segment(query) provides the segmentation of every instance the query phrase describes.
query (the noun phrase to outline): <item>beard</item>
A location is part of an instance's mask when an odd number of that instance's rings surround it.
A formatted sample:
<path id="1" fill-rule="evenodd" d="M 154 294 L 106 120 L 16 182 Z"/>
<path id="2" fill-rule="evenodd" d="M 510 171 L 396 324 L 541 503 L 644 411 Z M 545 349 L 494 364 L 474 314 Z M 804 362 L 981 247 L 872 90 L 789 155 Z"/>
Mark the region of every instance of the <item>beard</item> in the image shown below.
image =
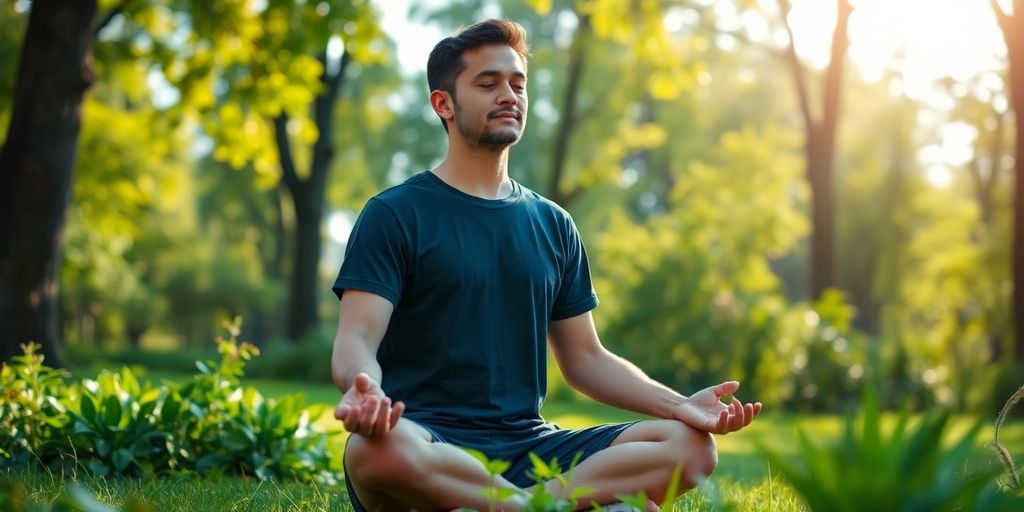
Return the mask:
<path id="1" fill-rule="evenodd" d="M 490 129 L 487 123 L 491 120 L 496 112 L 489 114 L 487 120 L 482 127 L 476 126 L 472 126 L 464 116 L 459 116 L 460 110 L 456 101 L 455 110 L 457 115 L 455 121 L 456 128 L 463 137 L 470 141 L 475 141 L 477 146 L 497 151 L 505 148 L 518 142 L 522 135 L 522 129 L 506 129 L 494 130 Z"/>

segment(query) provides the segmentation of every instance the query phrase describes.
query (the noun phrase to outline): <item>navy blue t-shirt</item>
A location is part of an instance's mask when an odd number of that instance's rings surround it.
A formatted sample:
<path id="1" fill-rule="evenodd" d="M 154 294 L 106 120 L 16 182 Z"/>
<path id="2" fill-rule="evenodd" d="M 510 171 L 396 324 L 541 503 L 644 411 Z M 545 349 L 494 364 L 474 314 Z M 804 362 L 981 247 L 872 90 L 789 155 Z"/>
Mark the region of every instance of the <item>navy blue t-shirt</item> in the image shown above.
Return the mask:
<path id="1" fill-rule="evenodd" d="M 554 203 L 513 181 L 513 193 L 506 199 L 490 200 L 468 195 L 447 184 L 431 171 L 423 171 L 372 198 L 360 213 L 349 240 L 341 270 L 332 290 L 340 297 L 345 289 L 357 289 L 380 295 L 396 305 L 376 357 L 382 369 L 382 388 L 391 399 L 406 402 L 406 417 L 426 425 L 466 429 L 511 430 L 531 429 L 542 423 L 539 410 L 546 394 L 546 339 L 549 320 L 567 319 L 597 307 L 584 247 L 570 215 Z"/>

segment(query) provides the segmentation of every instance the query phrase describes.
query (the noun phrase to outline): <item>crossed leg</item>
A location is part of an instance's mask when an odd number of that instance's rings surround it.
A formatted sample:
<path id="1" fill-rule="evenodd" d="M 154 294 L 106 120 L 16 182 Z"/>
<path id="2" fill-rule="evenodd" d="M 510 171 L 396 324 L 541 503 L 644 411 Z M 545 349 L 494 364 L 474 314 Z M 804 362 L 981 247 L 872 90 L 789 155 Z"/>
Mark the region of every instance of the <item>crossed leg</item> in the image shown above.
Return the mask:
<path id="1" fill-rule="evenodd" d="M 345 456 L 348 477 L 358 499 L 369 511 L 444 510 L 461 507 L 487 511 L 489 504 L 481 491 L 492 485 L 516 489 L 514 485 L 499 476 L 493 481 L 480 463 L 457 447 L 443 443 L 432 443 L 429 432 L 403 417 L 386 439 L 370 440 L 358 435 L 350 437 Z M 615 494 L 630 494 L 644 490 L 649 498 L 659 502 L 664 499 L 675 467 L 682 464 L 677 492 L 681 493 L 696 485 L 714 470 L 718 460 L 714 442 L 709 434 L 697 431 L 679 422 L 670 420 L 652 420 L 634 424 L 622 432 L 607 448 L 592 455 L 577 466 L 567 487 L 563 489 L 555 480 L 545 485 L 556 496 L 568 496 L 574 488 L 583 486 L 599 490 L 580 499 L 580 504 L 615 502 Z M 521 510 L 522 500 L 514 500 L 496 505 L 499 510 Z"/>

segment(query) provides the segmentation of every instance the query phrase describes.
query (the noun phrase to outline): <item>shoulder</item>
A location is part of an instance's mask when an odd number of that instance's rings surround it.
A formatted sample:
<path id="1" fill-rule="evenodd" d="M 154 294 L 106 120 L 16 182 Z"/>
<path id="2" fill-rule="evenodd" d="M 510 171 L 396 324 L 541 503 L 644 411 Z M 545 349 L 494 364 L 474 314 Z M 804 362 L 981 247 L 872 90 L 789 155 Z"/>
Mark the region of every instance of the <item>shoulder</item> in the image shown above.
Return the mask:
<path id="1" fill-rule="evenodd" d="M 561 231 L 575 232 L 576 228 L 571 214 L 557 203 L 526 187 L 520 184 L 523 195 L 523 202 L 531 211 L 535 215 L 557 227 Z"/>
<path id="2" fill-rule="evenodd" d="M 422 171 L 410 177 L 401 183 L 392 186 L 378 193 L 367 201 L 360 215 L 388 215 L 401 223 L 408 221 L 432 201 L 432 194 L 427 190 L 429 186 Z"/>
<path id="3" fill-rule="evenodd" d="M 547 198 L 533 190 L 521 184 L 518 185 L 522 188 L 523 202 L 539 213 L 549 215 L 563 221 L 572 221 L 571 214 L 555 202 Z"/>
<path id="4" fill-rule="evenodd" d="M 418 198 L 422 198 L 422 194 L 418 193 L 425 187 L 425 177 L 422 171 L 411 176 L 401 183 L 392 186 L 380 192 L 370 199 L 370 203 L 377 201 L 392 207 L 397 207 L 411 202 L 415 202 Z"/>

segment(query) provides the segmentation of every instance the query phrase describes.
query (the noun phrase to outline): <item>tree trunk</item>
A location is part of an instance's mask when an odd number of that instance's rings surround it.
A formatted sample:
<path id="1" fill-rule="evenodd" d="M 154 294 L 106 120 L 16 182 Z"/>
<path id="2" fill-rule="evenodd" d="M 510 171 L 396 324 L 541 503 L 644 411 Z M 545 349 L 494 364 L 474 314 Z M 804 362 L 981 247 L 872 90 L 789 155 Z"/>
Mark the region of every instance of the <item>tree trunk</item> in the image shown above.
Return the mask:
<path id="1" fill-rule="evenodd" d="M 282 181 L 291 195 L 295 212 L 296 226 L 295 255 L 292 261 L 292 273 L 290 277 L 287 336 L 292 341 L 300 341 L 317 324 L 318 316 L 316 312 L 318 265 L 321 248 L 320 225 L 324 212 L 326 185 L 334 150 L 330 140 L 333 134 L 333 108 L 337 98 L 351 57 L 346 51 L 342 56 L 340 66 L 334 75 L 329 75 L 325 55 L 320 55 L 324 70 L 321 80 L 325 90 L 316 98 L 313 108 L 313 116 L 318 128 L 319 135 L 313 147 L 313 156 L 308 178 L 302 179 L 298 176 L 287 133 L 288 115 L 283 114 L 274 119 L 276 140 L 282 169 Z"/>
<path id="2" fill-rule="evenodd" d="M 32 5 L 19 63 L 7 140 L 0 152 L 0 361 L 20 352 L 19 345 L 29 341 L 41 342 L 48 365 L 61 365 L 58 348 L 60 337 L 58 321 L 59 270 L 66 214 L 70 199 L 83 99 L 93 80 L 91 66 L 92 23 L 97 11 L 96 0 L 35 0 Z"/>
<path id="3" fill-rule="evenodd" d="M 793 35 L 788 19 L 790 8 L 788 0 L 778 0 L 789 41 L 786 55 L 796 87 L 805 129 L 805 143 L 806 175 L 811 188 L 812 200 L 812 213 L 810 296 L 813 300 L 820 298 L 824 290 L 836 284 L 834 265 L 834 216 L 833 183 L 834 148 L 837 131 L 845 55 L 848 47 L 848 22 L 853 9 L 848 0 L 837 0 L 837 18 L 832 40 L 830 61 L 824 76 L 821 119 L 817 118 L 811 110 L 811 101 L 804 77 L 805 71 L 797 56 Z"/>
<path id="4" fill-rule="evenodd" d="M 1024 0 L 1013 0 L 1013 15 L 1006 14 L 999 6 L 997 0 L 992 0 L 991 4 L 995 12 L 1007 46 L 1009 61 L 1009 84 L 1011 103 L 1015 115 L 1013 208 L 1011 261 L 1013 285 L 1012 317 L 1014 321 L 1014 359 L 1019 363 L 1024 364 Z"/>
<path id="5" fill-rule="evenodd" d="M 577 122 L 577 100 L 592 32 L 589 14 L 578 15 L 578 26 L 569 53 L 566 88 L 564 92 L 562 108 L 554 143 L 551 175 L 549 175 L 548 194 L 550 199 L 564 208 L 578 195 L 578 189 L 573 188 L 569 191 L 563 191 L 561 185 L 572 135 Z"/>

